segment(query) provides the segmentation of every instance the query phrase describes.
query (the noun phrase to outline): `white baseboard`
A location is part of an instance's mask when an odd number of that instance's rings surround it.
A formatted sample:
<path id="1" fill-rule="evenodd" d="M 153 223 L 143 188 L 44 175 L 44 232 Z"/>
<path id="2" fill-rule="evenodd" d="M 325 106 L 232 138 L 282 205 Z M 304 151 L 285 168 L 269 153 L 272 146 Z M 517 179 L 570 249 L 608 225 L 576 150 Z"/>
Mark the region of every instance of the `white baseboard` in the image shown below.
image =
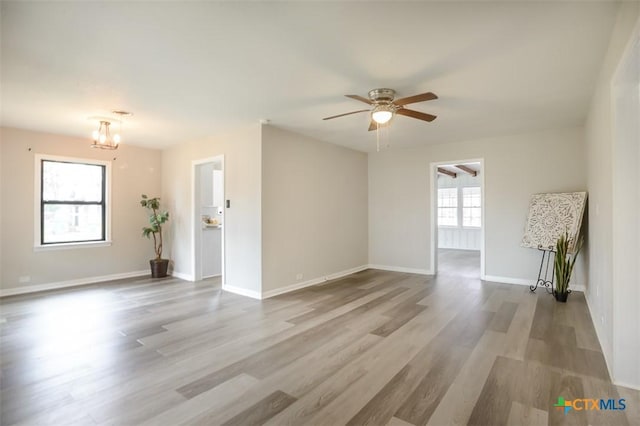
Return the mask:
<path id="1" fill-rule="evenodd" d="M 640 391 L 640 386 L 623 382 L 613 380 L 613 383 L 617 386 L 619 386 L 635 390 Z"/>
<path id="2" fill-rule="evenodd" d="M 590 305 L 590 301 L 588 296 L 585 292 L 585 298 L 587 306 L 598 341 L 600 345 L 601 350 L 603 354 L 610 378 L 611 378 L 613 382 L 613 377 L 612 365 L 609 359 L 608 353 L 604 349 L 604 343 L 603 345 L 604 340 L 601 335 L 599 328 L 596 323 L 596 318 L 593 313 L 593 311 Z M 614 384 L 619 384 L 614 381 Z"/>
<path id="3" fill-rule="evenodd" d="M 225 291 L 236 294 L 260 300 L 262 298 L 260 292 L 252 290 L 248 290 L 243 288 L 233 286 L 226 284 L 222 284 L 222 290 Z"/>
<path id="4" fill-rule="evenodd" d="M 278 295 L 294 291 L 319 284 L 327 281 L 336 279 L 359 272 L 364 270 L 369 269 L 369 265 L 362 265 L 357 267 L 320 277 L 298 283 L 296 283 L 283 287 L 267 291 L 262 293 L 262 299 L 269 298 Z"/>
<path id="5" fill-rule="evenodd" d="M 173 271 L 169 274 L 173 277 L 175 277 L 184 280 L 193 282 L 195 279 L 193 275 L 191 274 L 183 273 L 175 271 Z"/>
<path id="6" fill-rule="evenodd" d="M 500 283 L 520 285 L 530 286 L 531 285 L 535 285 L 537 279 L 527 279 L 510 277 L 506 277 L 489 275 L 486 275 L 480 278 L 485 281 Z M 570 288 L 573 291 L 580 291 L 584 292 L 584 285 L 571 285 Z"/>
<path id="7" fill-rule="evenodd" d="M 490 275 L 486 275 L 481 277 L 482 280 L 492 282 L 508 284 L 524 285 L 529 286 L 535 284 L 535 279 L 527 279 L 508 277 L 496 276 Z"/>
<path id="8" fill-rule="evenodd" d="M 220 277 L 223 275 L 221 274 L 212 274 L 214 275 L 203 276 L 202 279 L 204 279 Z"/>
<path id="9" fill-rule="evenodd" d="M 599 327 L 597 327 L 596 322 L 596 316 L 594 316 L 593 311 L 590 305 L 590 300 L 587 294 L 585 293 L 586 302 L 596 335 L 601 348 L 610 377 L 614 385 L 640 391 L 640 385 L 628 383 L 621 381 L 615 379 L 612 369 L 614 367 L 610 361 L 607 351 L 604 350 L 604 346 L 603 342 L 605 341 L 602 337 Z"/>
<path id="10" fill-rule="evenodd" d="M 134 277 L 149 276 L 151 272 L 148 270 L 144 270 L 140 271 L 136 271 L 99 276 L 88 277 L 64 281 L 26 286 L 0 290 L 0 297 L 32 293 L 38 292 L 65 288 L 97 283 Z"/>
<path id="11" fill-rule="evenodd" d="M 424 269 L 410 268 L 394 266 L 382 265 L 374 264 L 370 264 L 367 266 L 371 269 L 375 269 L 388 271 L 408 273 L 424 275 L 433 275 L 433 271 Z"/>

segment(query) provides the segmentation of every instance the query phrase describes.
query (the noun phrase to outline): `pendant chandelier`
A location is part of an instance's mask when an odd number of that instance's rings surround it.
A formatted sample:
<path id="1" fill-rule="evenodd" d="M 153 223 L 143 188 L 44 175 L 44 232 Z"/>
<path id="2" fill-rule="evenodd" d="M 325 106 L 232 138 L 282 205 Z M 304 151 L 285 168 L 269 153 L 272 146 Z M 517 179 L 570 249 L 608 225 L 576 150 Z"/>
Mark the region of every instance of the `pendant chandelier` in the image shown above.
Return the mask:
<path id="1" fill-rule="evenodd" d="M 96 130 L 93 131 L 92 136 L 93 142 L 91 146 L 94 148 L 113 150 L 117 149 L 122 139 L 122 126 L 123 122 L 122 117 L 133 115 L 129 112 L 119 110 L 115 110 L 111 112 L 121 118 L 97 117 L 93 117 L 92 119 L 98 122 L 98 126 Z M 112 129 L 113 124 L 118 124 L 118 129 Z"/>

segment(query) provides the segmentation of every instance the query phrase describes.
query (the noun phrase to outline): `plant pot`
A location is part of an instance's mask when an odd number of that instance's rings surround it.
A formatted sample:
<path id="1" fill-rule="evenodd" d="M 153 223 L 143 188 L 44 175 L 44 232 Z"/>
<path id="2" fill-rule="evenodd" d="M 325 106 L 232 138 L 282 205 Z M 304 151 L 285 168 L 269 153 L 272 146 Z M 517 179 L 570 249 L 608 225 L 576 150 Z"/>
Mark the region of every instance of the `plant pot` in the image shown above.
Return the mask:
<path id="1" fill-rule="evenodd" d="M 554 292 L 554 294 L 556 301 L 564 303 L 566 303 L 568 296 L 569 292 L 563 293 Z"/>
<path id="2" fill-rule="evenodd" d="M 151 274 L 152 278 L 163 278 L 167 276 L 167 272 L 169 263 L 169 259 L 162 259 L 158 260 L 154 259 L 149 261 L 151 270 Z"/>

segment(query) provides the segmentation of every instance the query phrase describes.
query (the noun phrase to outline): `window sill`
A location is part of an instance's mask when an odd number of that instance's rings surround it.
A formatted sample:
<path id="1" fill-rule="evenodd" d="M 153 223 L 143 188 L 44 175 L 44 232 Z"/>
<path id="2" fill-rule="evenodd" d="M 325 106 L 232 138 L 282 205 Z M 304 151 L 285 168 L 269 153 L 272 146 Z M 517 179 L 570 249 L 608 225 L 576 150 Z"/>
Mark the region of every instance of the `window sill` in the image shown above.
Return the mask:
<path id="1" fill-rule="evenodd" d="M 112 246 L 112 241 L 98 241 L 94 242 L 70 243 L 64 243 L 41 245 L 34 245 L 34 251 L 38 252 L 39 251 L 62 250 L 69 249 L 92 248 Z"/>
<path id="2" fill-rule="evenodd" d="M 438 228 L 441 229 L 452 229 L 471 230 L 480 230 L 481 228 L 481 226 L 455 226 L 443 225 L 439 225 Z"/>

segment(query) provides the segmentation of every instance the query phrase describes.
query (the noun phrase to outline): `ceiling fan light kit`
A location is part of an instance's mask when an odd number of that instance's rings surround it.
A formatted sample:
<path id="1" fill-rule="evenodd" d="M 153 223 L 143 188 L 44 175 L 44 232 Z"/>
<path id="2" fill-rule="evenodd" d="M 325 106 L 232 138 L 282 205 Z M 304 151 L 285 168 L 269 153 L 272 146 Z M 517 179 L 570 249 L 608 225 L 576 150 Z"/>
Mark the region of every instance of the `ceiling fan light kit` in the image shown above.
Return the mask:
<path id="1" fill-rule="evenodd" d="M 369 127 L 369 131 L 378 129 L 380 125 L 384 125 L 389 123 L 395 115 L 401 115 L 429 122 L 434 120 L 437 116 L 418 111 L 407 109 L 403 105 L 431 100 L 439 98 L 434 93 L 428 92 L 395 100 L 396 93 L 393 89 L 385 88 L 380 88 L 368 91 L 368 99 L 358 95 L 344 95 L 347 97 L 354 99 L 372 106 L 373 108 L 354 111 L 324 118 L 323 120 L 327 120 L 357 113 L 364 112 L 370 112 L 371 118 L 371 123 Z"/>
<path id="2" fill-rule="evenodd" d="M 394 106 L 382 104 L 375 107 L 371 114 L 372 119 L 379 124 L 385 124 L 391 120 L 395 112 Z"/>

